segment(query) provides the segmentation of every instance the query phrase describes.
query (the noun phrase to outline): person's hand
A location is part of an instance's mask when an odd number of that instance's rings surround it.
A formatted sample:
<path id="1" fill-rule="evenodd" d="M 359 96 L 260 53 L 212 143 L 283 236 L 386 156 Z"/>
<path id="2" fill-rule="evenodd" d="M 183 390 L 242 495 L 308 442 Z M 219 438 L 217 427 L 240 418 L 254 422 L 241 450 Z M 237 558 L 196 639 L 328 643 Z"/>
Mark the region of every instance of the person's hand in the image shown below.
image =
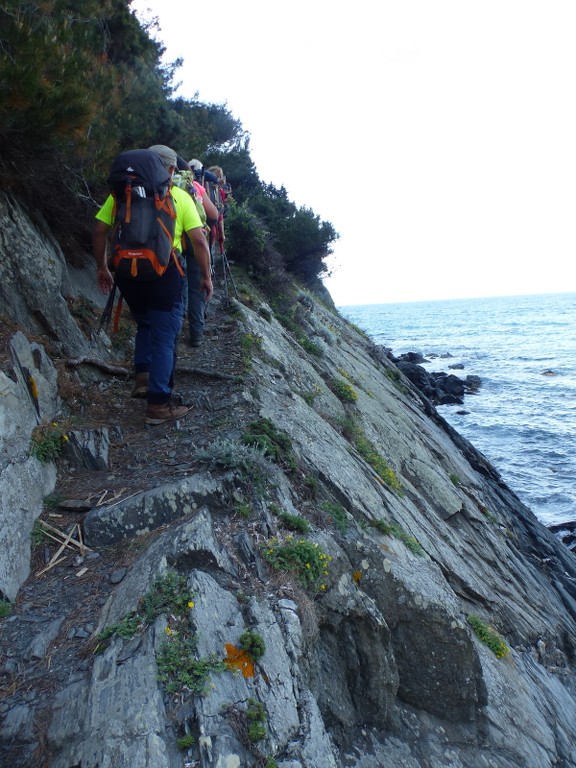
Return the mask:
<path id="1" fill-rule="evenodd" d="M 104 294 L 109 294 L 114 284 L 114 279 L 112 275 L 107 266 L 104 266 L 97 269 L 97 283 L 100 291 Z"/>
<path id="2" fill-rule="evenodd" d="M 211 298 L 213 294 L 213 286 L 212 281 L 210 277 L 203 277 L 200 282 L 200 290 L 204 292 L 205 297 L 205 301 L 208 302 Z"/>

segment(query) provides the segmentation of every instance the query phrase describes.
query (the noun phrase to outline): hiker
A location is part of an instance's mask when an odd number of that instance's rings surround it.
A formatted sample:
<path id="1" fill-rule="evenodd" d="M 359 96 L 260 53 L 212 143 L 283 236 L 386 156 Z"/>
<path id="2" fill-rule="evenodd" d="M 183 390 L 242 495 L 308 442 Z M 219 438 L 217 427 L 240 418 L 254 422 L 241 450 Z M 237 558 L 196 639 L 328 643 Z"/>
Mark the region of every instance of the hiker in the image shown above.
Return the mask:
<path id="1" fill-rule="evenodd" d="M 134 357 L 135 382 L 132 397 L 147 397 L 146 423 L 156 425 L 182 418 L 190 411 L 189 407 L 174 404 L 171 400 L 176 359 L 177 340 L 182 326 L 183 316 L 182 292 L 183 284 L 183 271 L 179 262 L 183 232 L 189 237 L 201 274 L 199 288 L 208 302 L 213 292 L 210 268 L 210 256 L 199 215 L 191 197 L 183 190 L 171 185 L 169 195 L 174 205 L 175 215 L 172 259 L 162 275 L 148 280 L 135 279 L 128 274 L 111 274 L 107 259 L 107 237 L 115 222 L 115 201 L 113 195 L 109 196 L 97 214 L 93 232 L 93 249 L 97 264 L 97 282 L 102 293 L 109 293 L 115 282 L 137 323 Z M 165 145 L 154 145 L 148 149 L 158 156 L 171 179 L 177 166 L 177 153 Z"/>
<path id="2" fill-rule="evenodd" d="M 201 287 L 201 272 L 192 247 L 186 235 L 184 236 L 183 253 L 185 257 L 186 273 L 186 280 L 184 286 L 184 311 L 188 318 L 188 342 L 190 346 L 196 347 L 202 346 L 205 322 L 205 294 Z M 191 167 L 192 162 L 202 165 L 196 160 L 188 163 L 178 156 L 178 174 L 175 178 L 175 183 L 189 193 L 197 206 L 204 229 L 205 235 L 208 242 L 209 232 L 208 221 L 217 221 L 218 211 L 209 198 L 205 189 L 194 177 Z"/>
<path id="3" fill-rule="evenodd" d="M 218 211 L 217 238 L 222 248 L 225 241 L 224 222 L 224 205 L 226 197 L 226 193 L 223 191 L 223 187 L 226 181 L 223 170 L 220 166 L 212 166 L 207 170 L 218 178 L 216 193 L 219 199 L 215 202 Z"/>

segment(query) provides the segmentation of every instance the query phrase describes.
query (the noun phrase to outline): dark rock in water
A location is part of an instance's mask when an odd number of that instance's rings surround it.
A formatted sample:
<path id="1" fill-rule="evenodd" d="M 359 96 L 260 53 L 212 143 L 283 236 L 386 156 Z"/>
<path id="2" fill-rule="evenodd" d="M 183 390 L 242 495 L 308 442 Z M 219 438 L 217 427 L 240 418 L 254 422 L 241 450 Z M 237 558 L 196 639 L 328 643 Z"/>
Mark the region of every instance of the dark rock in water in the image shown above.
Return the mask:
<path id="1" fill-rule="evenodd" d="M 402 373 L 424 394 L 431 399 L 433 392 L 433 386 L 428 372 L 422 366 L 406 361 L 398 361 L 397 366 Z"/>
<path id="2" fill-rule="evenodd" d="M 466 393 L 476 393 L 481 386 L 481 380 L 479 376 L 473 375 L 468 375 L 465 380 Z"/>
<path id="3" fill-rule="evenodd" d="M 571 551 L 576 552 L 576 521 L 569 521 L 561 523 L 549 525 L 548 529 L 558 537 Z"/>
<path id="4" fill-rule="evenodd" d="M 409 352 L 402 355 L 398 358 L 399 360 L 414 364 L 419 364 L 429 362 L 421 353 L 417 352 Z"/>
<path id="5" fill-rule="evenodd" d="M 429 372 L 418 363 L 427 362 L 420 353 L 409 352 L 392 359 L 404 374 L 417 388 L 423 394 L 435 405 L 456 404 L 463 404 L 463 395 L 477 392 L 481 385 L 481 381 L 478 376 L 470 375 L 464 380 L 453 374 L 448 374 L 444 372 Z M 448 368 L 459 368 L 461 364 L 456 364 Z M 452 357 L 447 354 L 441 357 Z"/>
<path id="6" fill-rule="evenodd" d="M 463 370 L 465 366 L 464 365 L 463 363 L 456 363 L 448 366 L 448 369 L 453 370 Z"/>

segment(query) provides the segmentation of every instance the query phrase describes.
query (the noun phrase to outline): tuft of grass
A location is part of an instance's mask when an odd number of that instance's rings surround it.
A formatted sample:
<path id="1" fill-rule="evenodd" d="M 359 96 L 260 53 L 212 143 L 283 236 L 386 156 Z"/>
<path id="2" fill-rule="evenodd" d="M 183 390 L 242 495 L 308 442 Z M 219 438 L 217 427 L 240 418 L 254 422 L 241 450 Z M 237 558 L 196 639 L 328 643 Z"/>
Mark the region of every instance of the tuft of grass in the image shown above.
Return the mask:
<path id="1" fill-rule="evenodd" d="M 347 324 L 357 333 L 364 339 L 367 341 L 370 341 L 370 338 L 366 331 L 365 331 L 360 327 L 354 323 L 350 321 L 346 320 Z"/>
<path id="2" fill-rule="evenodd" d="M 304 400 L 309 406 L 313 405 L 315 399 L 322 393 L 322 389 L 316 385 L 312 390 L 302 393 L 301 395 Z"/>
<path id="3" fill-rule="evenodd" d="M 264 473 L 266 463 L 262 451 L 253 446 L 227 439 L 218 439 L 202 449 L 197 449 L 195 457 L 198 461 L 207 463 L 213 467 L 220 467 L 238 470 L 247 475 L 257 478 Z"/>
<path id="4" fill-rule="evenodd" d="M 239 503 L 237 509 L 238 514 L 244 518 L 249 519 L 252 515 L 253 510 L 250 504 L 243 502 L 245 503 Z"/>
<path id="5" fill-rule="evenodd" d="M 382 481 L 391 489 L 399 493 L 402 491 L 401 483 L 395 472 L 378 452 L 372 443 L 365 437 L 358 437 L 354 444 L 360 454 L 375 471 Z"/>
<path id="6" fill-rule="evenodd" d="M 370 525 L 375 528 L 384 535 L 392 536 L 402 541 L 408 549 L 410 549 L 414 554 L 421 555 L 425 553 L 421 545 L 415 537 L 407 533 L 401 526 L 396 523 L 391 523 L 382 519 L 378 520 L 370 521 Z"/>
<path id="7" fill-rule="evenodd" d="M 310 524 L 305 518 L 300 515 L 295 515 L 281 510 L 277 515 L 283 526 L 289 530 L 302 533 L 308 533 L 310 529 Z"/>
<path id="8" fill-rule="evenodd" d="M 386 368 L 385 373 L 396 389 L 402 393 L 406 393 L 406 389 L 402 382 L 402 377 L 401 373 L 398 369 L 394 368 Z"/>
<path id="9" fill-rule="evenodd" d="M 4 599 L 0 599 L 0 619 L 5 618 L 11 614 L 12 610 L 12 606 L 10 602 Z"/>
<path id="10" fill-rule="evenodd" d="M 358 423 L 352 419 L 348 419 L 343 426 L 345 435 L 353 444 L 360 455 L 374 470 L 382 482 L 392 490 L 402 496 L 402 488 L 400 480 L 394 471 L 379 453 L 376 448 L 367 437 Z"/>
<path id="11" fill-rule="evenodd" d="M 249 371 L 252 365 L 252 361 L 254 356 L 257 352 L 262 350 L 262 346 L 263 340 L 261 336 L 251 333 L 245 333 L 241 339 L 241 346 L 244 369 L 245 371 Z"/>
<path id="12" fill-rule="evenodd" d="M 345 508 L 340 504 L 329 502 L 325 502 L 321 504 L 321 509 L 329 514 L 333 521 L 335 526 L 340 533 L 344 534 L 348 529 L 348 520 Z"/>
<path id="13" fill-rule="evenodd" d="M 317 357 L 322 357 L 324 353 L 321 347 L 310 339 L 305 333 L 296 320 L 294 310 L 288 312 L 280 313 L 276 313 L 277 320 L 293 335 L 295 339 L 302 348 L 309 353 Z"/>
<path id="14" fill-rule="evenodd" d="M 454 486 L 458 487 L 461 485 L 461 481 L 459 476 L 455 473 L 450 473 L 449 477 L 451 482 Z"/>
<path id="15" fill-rule="evenodd" d="M 272 313 L 270 309 L 261 305 L 258 309 L 258 313 L 268 322 L 271 322 L 272 318 Z"/>
<path id="16" fill-rule="evenodd" d="M 466 618 L 469 624 L 480 641 L 486 645 L 498 658 L 503 658 L 510 654 L 510 649 L 506 643 L 495 629 L 483 621 L 475 614 L 471 614 Z"/>
<path id="17" fill-rule="evenodd" d="M 39 546 L 44 543 L 48 541 L 45 530 L 41 523 L 36 519 L 32 527 L 31 538 L 32 546 Z"/>

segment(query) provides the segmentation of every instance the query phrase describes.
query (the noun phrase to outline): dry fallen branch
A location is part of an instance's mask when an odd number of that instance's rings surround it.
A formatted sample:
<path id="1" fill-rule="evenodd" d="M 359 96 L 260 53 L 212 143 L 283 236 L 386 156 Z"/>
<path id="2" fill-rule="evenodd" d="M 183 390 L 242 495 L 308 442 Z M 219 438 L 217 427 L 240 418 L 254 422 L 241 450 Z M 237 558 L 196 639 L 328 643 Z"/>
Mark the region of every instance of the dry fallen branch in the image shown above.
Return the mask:
<path id="1" fill-rule="evenodd" d="M 111 364 L 99 359 L 86 356 L 74 359 L 69 359 L 65 361 L 66 366 L 71 367 L 76 367 L 82 365 L 82 364 L 91 365 L 99 368 L 110 374 L 127 377 L 130 376 L 130 371 L 124 367 Z"/>
<path id="2" fill-rule="evenodd" d="M 80 550 L 82 554 L 91 551 L 83 542 L 73 538 L 72 535 L 74 532 L 76 526 L 79 532 L 79 536 L 81 539 L 81 531 L 77 523 L 72 529 L 71 534 L 66 535 L 62 531 L 43 520 L 39 519 L 38 522 L 45 530 L 47 536 L 60 543 L 65 539 L 67 542 L 67 546 L 71 544 L 75 546 Z"/>
<path id="3" fill-rule="evenodd" d="M 180 373 L 194 374 L 210 378 L 236 381 L 240 378 L 235 375 L 215 371 L 211 371 L 185 366 L 177 365 L 176 371 Z"/>
<path id="4" fill-rule="evenodd" d="M 62 552 L 67 548 L 69 544 L 72 539 L 72 536 L 76 528 L 80 527 L 76 524 L 75 524 L 68 535 L 66 535 L 59 548 L 53 556 L 47 566 L 37 573 L 37 577 L 43 574 L 65 559 L 65 556 L 61 557 Z"/>

